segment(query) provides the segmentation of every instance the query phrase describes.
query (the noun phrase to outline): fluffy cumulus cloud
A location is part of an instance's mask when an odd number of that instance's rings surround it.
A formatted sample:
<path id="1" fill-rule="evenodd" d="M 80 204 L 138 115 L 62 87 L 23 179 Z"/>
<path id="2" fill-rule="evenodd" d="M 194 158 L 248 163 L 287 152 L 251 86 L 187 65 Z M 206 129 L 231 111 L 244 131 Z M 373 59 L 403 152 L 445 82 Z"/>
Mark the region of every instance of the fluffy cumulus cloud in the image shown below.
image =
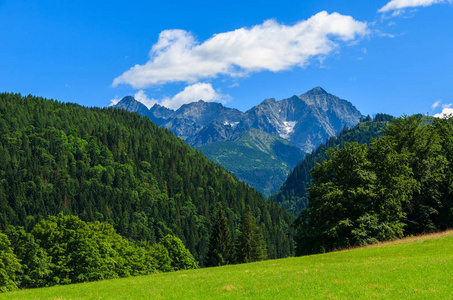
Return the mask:
<path id="1" fill-rule="evenodd" d="M 157 103 L 159 102 L 156 99 L 150 98 L 149 99 L 145 92 L 146 91 L 140 90 L 138 92 L 134 94 L 134 97 L 135 99 L 143 104 L 149 109 Z"/>
<path id="2" fill-rule="evenodd" d="M 212 102 L 216 101 L 224 104 L 229 101 L 230 96 L 222 94 L 220 91 L 214 89 L 210 83 L 197 83 L 186 87 L 180 92 L 172 97 L 165 97 L 159 100 L 158 99 L 150 98 L 148 96 L 144 90 L 140 90 L 133 95 L 135 99 L 143 104 L 149 109 L 156 103 L 171 109 L 175 110 L 184 104 L 186 104 L 200 100 L 208 102 Z M 116 105 L 121 99 L 117 98 L 111 100 L 110 106 Z"/>
<path id="3" fill-rule="evenodd" d="M 157 42 L 152 48 L 149 54 L 150 60 L 145 65 L 136 65 L 118 77 L 114 79 L 113 86 L 121 84 L 128 84 L 137 89 L 172 82 L 188 82 L 193 83 L 205 78 L 211 78 L 219 75 L 236 76 L 243 76 L 253 72 L 257 72 L 265 70 L 275 72 L 289 69 L 295 66 L 303 67 L 309 64 L 311 58 L 326 56 L 338 47 L 340 42 L 351 42 L 368 33 L 367 23 L 358 21 L 351 17 L 335 13 L 329 14 L 323 11 L 306 20 L 297 23 L 291 26 L 280 24 L 274 20 L 269 20 L 260 25 L 217 34 L 200 44 L 191 33 L 184 30 L 166 30 L 161 32 Z"/>
<path id="4" fill-rule="evenodd" d="M 434 117 L 438 118 L 442 118 L 449 117 L 451 115 L 453 115 L 453 104 L 445 104 L 443 105 L 442 106 L 442 112 L 434 115 Z"/>
<path id="5" fill-rule="evenodd" d="M 452 0 L 392 0 L 379 10 L 380 13 L 384 13 L 392 11 L 397 13 L 406 8 L 425 7 L 430 6 L 434 4 L 447 3 L 452 3 Z"/>
<path id="6" fill-rule="evenodd" d="M 177 109 L 184 104 L 186 104 L 200 100 L 208 102 L 217 101 L 217 102 L 226 103 L 229 97 L 220 93 L 214 89 L 210 83 L 198 83 L 188 86 L 182 91 L 174 96 L 170 98 L 164 98 L 160 104 L 171 109 Z"/>
<path id="7" fill-rule="evenodd" d="M 111 99 L 110 102 L 109 106 L 114 106 L 122 99 L 117 96 L 114 97 L 116 98 Z"/>

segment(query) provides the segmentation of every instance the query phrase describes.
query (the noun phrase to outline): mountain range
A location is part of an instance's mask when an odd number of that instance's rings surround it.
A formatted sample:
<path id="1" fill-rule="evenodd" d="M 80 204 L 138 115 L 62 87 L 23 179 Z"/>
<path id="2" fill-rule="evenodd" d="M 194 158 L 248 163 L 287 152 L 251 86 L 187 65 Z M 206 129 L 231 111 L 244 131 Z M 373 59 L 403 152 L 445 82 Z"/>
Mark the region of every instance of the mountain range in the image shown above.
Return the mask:
<path id="1" fill-rule="evenodd" d="M 362 115 L 351 103 L 328 93 L 319 86 L 303 94 L 278 101 L 273 98 L 267 99 L 245 112 L 226 107 L 219 103 L 200 101 L 182 105 L 178 110 L 172 110 L 157 104 L 150 109 L 130 96 L 124 97 L 115 107 L 138 113 L 148 117 L 159 126 L 169 129 L 193 147 L 198 147 L 218 141 L 233 140 L 237 138 L 250 128 L 254 128 L 284 139 L 306 152 L 310 152 L 329 137 L 333 136 L 346 126 L 351 127 L 358 123 Z"/>
<path id="2" fill-rule="evenodd" d="M 220 103 L 200 101 L 182 105 L 178 110 L 172 110 L 158 104 L 149 109 L 144 105 L 130 96 L 124 97 L 115 107 L 146 116 L 156 124 L 171 131 L 190 145 L 203 151 L 207 157 L 220 164 L 239 178 L 267 196 L 272 195 L 282 185 L 290 171 L 294 168 L 298 161 L 302 160 L 305 154 L 310 152 L 327 139 L 339 133 L 343 128 L 355 126 L 363 116 L 351 103 L 327 92 L 319 86 L 303 94 L 278 101 L 273 98 L 267 99 L 245 112 L 226 107 Z M 284 149 L 284 154 L 277 152 Z"/>

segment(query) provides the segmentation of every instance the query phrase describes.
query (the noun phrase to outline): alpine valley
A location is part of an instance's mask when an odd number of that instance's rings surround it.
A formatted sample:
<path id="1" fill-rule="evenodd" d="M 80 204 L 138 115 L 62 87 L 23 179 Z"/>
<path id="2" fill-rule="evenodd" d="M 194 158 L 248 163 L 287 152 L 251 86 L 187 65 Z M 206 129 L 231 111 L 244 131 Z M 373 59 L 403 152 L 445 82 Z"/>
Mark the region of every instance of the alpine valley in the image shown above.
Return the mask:
<path id="1" fill-rule="evenodd" d="M 220 164 L 239 178 L 265 195 L 269 196 L 276 192 L 284 182 L 288 174 L 305 155 L 313 150 L 327 139 L 339 133 L 345 127 L 352 127 L 359 123 L 363 116 L 351 103 L 327 92 L 319 86 L 303 94 L 278 101 L 273 98 L 267 99 L 245 112 L 226 107 L 219 103 L 200 101 L 182 105 L 178 110 L 172 110 L 157 104 L 149 109 L 144 105 L 130 96 L 125 97 L 115 106 L 131 112 L 136 112 L 149 118 L 157 125 L 170 130 L 193 147 L 198 148 L 210 159 Z"/>

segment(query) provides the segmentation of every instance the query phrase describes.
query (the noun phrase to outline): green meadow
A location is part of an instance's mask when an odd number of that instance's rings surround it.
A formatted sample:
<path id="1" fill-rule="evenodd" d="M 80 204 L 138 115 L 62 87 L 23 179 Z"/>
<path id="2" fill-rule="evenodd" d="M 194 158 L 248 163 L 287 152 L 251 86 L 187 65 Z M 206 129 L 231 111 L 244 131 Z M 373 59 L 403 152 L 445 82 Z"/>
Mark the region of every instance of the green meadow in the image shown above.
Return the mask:
<path id="1" fill-rule="evenodd" d="M 442 233 L 406 239 L 374 246 L 310 256 L 267 261 L 254 263 L 160 274 L 38 289 L 32 289 L 1 294 L 0 299 L 223 299 L 242 298 L 265 299 L 453 299 L 453 231 Z"/>

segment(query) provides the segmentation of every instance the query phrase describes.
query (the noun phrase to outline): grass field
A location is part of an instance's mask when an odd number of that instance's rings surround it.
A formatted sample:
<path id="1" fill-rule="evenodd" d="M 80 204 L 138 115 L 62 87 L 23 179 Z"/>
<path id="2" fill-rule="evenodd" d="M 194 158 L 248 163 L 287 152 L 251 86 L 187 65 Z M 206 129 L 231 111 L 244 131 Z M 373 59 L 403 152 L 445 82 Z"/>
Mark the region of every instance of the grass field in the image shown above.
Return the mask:
<path id="1" fill-rule="evenodd" d="M 27 290 L 0 294 L 0 299 L 210 299 L 224 298 L 228 299 L 241 298 L 264 299 L 438 299 L 453 299 L 453 231 L 407 239 L 374 246 L 325 254 L 247 264 L 169 273 L 47 288 Z"/>

